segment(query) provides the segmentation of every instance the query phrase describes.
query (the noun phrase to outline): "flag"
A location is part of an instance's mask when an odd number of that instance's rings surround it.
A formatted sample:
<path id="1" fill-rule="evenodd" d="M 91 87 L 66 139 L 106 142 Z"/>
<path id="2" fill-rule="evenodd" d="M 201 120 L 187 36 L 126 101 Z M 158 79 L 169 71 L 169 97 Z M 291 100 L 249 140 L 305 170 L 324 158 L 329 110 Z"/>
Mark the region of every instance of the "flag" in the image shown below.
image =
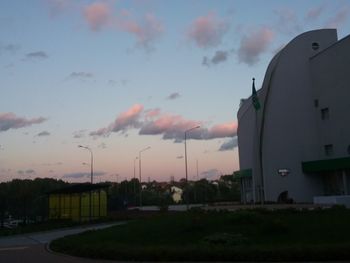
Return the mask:
<path id="1" fill-rule="evenodd" d="M 252 103 L 256 111 L 257 111 L 261 108 L 259 100 L 256 89 L 255 88 L 255 78 L 253 78 L 252 89 Z"/>

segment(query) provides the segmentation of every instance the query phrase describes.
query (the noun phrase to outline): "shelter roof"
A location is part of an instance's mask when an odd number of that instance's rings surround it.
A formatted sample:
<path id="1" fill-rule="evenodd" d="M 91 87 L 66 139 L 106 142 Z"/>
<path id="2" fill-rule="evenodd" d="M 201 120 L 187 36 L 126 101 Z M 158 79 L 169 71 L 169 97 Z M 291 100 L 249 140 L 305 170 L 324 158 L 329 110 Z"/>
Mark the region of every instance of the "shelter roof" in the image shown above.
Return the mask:
<path id="1" fill-rule="evenodd" d="M 48 194 L 63 194 L 80 193 L 93 191 L 101 189 L 110 187 L 110 184 L 106 183 L 93 184 L 89 183 L 80 183 L 82 184 L 78 184 L 70 185 L 70 186 L 59 189 L 54 190 L 47 193 Z"/>

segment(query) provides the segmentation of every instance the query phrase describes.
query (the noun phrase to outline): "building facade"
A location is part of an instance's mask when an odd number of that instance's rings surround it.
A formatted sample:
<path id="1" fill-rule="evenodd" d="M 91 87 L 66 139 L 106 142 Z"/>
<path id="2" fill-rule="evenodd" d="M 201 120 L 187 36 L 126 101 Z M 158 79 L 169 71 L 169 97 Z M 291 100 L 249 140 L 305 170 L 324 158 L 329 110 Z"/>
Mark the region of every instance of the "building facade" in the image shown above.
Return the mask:
<path id="1" fill-rule="evenodd" d="M 348 195 L 350 190 L 350 35 L 338 41 L 336 29 L 322 29 L 304 33 L 296 37 L 274 56 L 267 69 L 261 88 L 257 93 L 261 108 L 257 111 L 252 104 L 252 97 L 241 101 L 241 105 L 238 114 L 238 135 L 240 170 L 235 172 L 235 176 L 241 180 L 241 196 L 242 202 L 259 202 L 264 201 L 279 202 L 312 202 L 315 196 Z"/>

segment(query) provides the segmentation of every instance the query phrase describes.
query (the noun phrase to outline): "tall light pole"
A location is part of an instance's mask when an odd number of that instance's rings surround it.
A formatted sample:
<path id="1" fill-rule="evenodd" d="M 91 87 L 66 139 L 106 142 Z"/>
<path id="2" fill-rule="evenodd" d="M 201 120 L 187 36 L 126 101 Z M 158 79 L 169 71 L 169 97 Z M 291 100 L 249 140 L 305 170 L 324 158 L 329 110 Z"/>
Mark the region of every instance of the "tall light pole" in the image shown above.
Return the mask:
<path id="1" fill-rule="evenodd" d="M 135 196 L 134 203 L 135 201 L 134 205 L 136 205 L 137 200 L 136 195 L 136 160 L 138 160 L 138 157 L 135 157 L 134 160 L 134 180 L 133 184 L 134 192 L 134 198 Z"/>
<path id="2" fill-rule="evenodd" d="M 139 205 L 141 209 L 142 205 L 142 185 L 141 181 L 142 183 L 141 170 L 141 153 L 151 148 L 150 146 L 147 147 L 139 151 L 139 158 L 138 156 L 139 162 L 139 172 L 140 188 L 140 193 L 139 198 L 140 200 L 139 199 L 140 204 Z"/>
<path id="3" fill-rule="evenodd" d="M 195 126 L 197 127 L 193 127 L 189 129 L 184 132 L 185 138 L 184 142 L 185 148 L 185 167 L 186 183 L 186 189 L 187 187 L 186 196 L 186 207 L 187 211 L 189 209 L 189 205 L 188 190 L 188 177 L 187 160 L 187 142 L 186 144 L 187 137 L 187 133 L 195 129 L 200 128 L 200 126 Z"/>
<path id="4" fill-rule="evenodd" d="M 91 168 L 91 184 L 93 184 L 93 154 L 92 150 L 88 147 L 86 146 L 78 145 L 79 148 L 83 148 L 88 150 L 90 152 L 91 156 L 91 162 L 90 160 Z"/>

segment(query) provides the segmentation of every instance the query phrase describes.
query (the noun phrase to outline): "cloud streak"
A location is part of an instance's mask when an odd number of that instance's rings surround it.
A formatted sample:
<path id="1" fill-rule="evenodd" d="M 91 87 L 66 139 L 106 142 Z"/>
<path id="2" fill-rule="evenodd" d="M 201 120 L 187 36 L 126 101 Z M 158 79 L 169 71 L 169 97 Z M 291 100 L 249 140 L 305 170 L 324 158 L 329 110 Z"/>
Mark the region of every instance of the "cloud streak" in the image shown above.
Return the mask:
<path id="1" fill-rule="evenodd" d="M 51 134 L 47 131 L 43 131 L 37 134 L 38 137 L 48 136 Z"/>
<path id="2" fill-rule="evenodd" d="M 218 46 L 221 43 L 224 36 L 227 32 L 229 28 L 228 23 L 223 20 L 224 19 L 217 18 L 215 14 L 211 12 L 208 15 L 199 17 L 194 20 L 189 27 L 187 34 L 188 38 L 195 43 L 198 47 L 203 48 L 210 48 Z"/>
<path id="3" fill-rule="evenodd" d="M 211 178 L 219 175 L 219 171 L 216 169 L 210 169 L 206 171 L 204 171 L 200 173 L 202 177 L 207 178 Z"/>
<path id="4" fill-rule="evenodd" d="M 238 146 L 238 143 L 237 136 L 233 137 L 235 138 L 230 139 L 230 140 L 225 142 L 220 146 L 219 151 L 227 151 L 232 150 Z"/>
<path id="5" fill-rule="evenodd" d="M 63 13 L 71 8 L 73 3 L 72 0 L 46 0 L 46 2 L 45 2 L 48 6 L 51 18 L 52 17 L 54 17 Z"/>
<path id="6" fill-rule="evenodd" d="M 181 96 L 178 92 L 174 92 L 176 93 L 173 93 L 166 97 L 167 100 L 174 100 L 180 98 Z"/>
<path id="7" fill-rule="evenodd" d="M 123 17 L 122 19 L 118 19 L 117 26 L 120 30 L 129 33 L 135 37 L 137 41 L 137 46 L 143 48 L 147 51 L 152 51 L 154 48 L 154 44 L 157 39 L 162 35 L 164 31 L 164 27 L 162 23 L 152 14 L 146 14 L 143 19 L 139 22 L 128 17 Z"/>
<path id="8" fill-rule="evenodd" d="M 83 11 L 83 15 L 91 30 L 96 32 L 99 31 L 109 24 L 111 19 L 111 12 L 110 7 L 107 3 L 103 2 L 96 2 L 84 7 Z"/>
<path id="9" fill-rule="evenodd" d="M 89 172 L 78 172 L 74 173 L 68 173 L 63 175 L 62 178 L 78 178 L 89 177 L 91 176 Z M 105 172 L 94 172 L 93 176 L 102 176 L 106 174 Z"/>
<path id="10" fill-rule="evenodd" d="M 253 31 L 248 35 L 244 35 L 241 40 L 239 49 L 238 50 L 238 57 L 239 61 L 247 64 L 251 66 L 257 63 L 260 59 L 260 55 L 267 50 L 269 46 L 274 38 L 274 33 L 271 29 L 266 27 L 261 28 Z"/>
<path id="11" fill-rule="evenodd" d="M 275 27 L 279 32 L 284 33 L 291 34 L 293 35 L 303 30 L 302 29 L 302 28 L 298 21 L 298 19 L 296 13 L 293 9 L 287 8 L 283 8 L 274 11 L 275 15 L 277 15 L 277 22 Z"/>
<path id="12" fill-rule="evenodd" d="M 37 51 L 35 52 L 27 53 L 25 56 L 26 59 L 31 60 L 40 60 L 47 59 L 49 57 L 46 52 L 42 51 Z"/>
<path id="13" fill-rule="evenodd" d="M 76 79 L 85 80 L 93 78 L 94 75 L 92 73 L 88 72 L 73 72 L 66 78 L 69 79 Z"/>
<path id="14" fill-rule="evenodd" d="M 6 44 L 4 45 L 0 45 L 0 55 L 2 51 L 12 53 L 10 54 L 15 54 L 20 48 L 20 46 L 19 45 L 11 44 Z"/>
<path id="15" fill-rule="evenodd" d="M 321 14 L 324 10 L 324 6 L 322 4 L 321 6 L 317 6 L 312 8 L 307 12 L 306 16 L 306 20 L 311 21 L 313 21 L 319 18 Z"/>
<path id="16" fill-rule="evenodd" d="M 139 118 L 143 110 L 143 105 L 138 104 L 134 104 L 131 108 L 117 116 L 117 117 L 114 122 L 107 126 L 96 131 L 91 132 L 90 135 L 93 136 L 105 136 L 103 137 L 109 136 L 111 132 L 120 132 L 125 133 L 126 130 L 132 128 L 136 128 L 140 126 Z"/>
<path id="17" fill-rule="evenodd" d="M 209 58 L 206 56 L 203 57 L 202 65 L 209 66 L 213 64 L 215 65 L 223 62 L 227 61 L 227 60 L 229 56 L 229 51 L 217 50 L 212 58 Z"/>
<path id="18" fill-rule="evenodd" d="M 128 33 L 136 38 L 136 46 L 144 49 L 151 52 L 154 48 L 155 41 L 164 33 L 164 25 L 153 14 L 149 13 L 145 14 L 141 19 L 136 20 L 128 10 L 124 10 L 118 14 L 113 9 L 111 5 L 107 2 L 99 1 L 86 6 L 83 9 L 83 16 L 91 31 L 97 32 L 107 28 L 116 30 Z"/>
<path id="19" fill-rule="evenodd" d="M 28 169 L 24 171 L 22 170 L 18 170 L 17 173 L 21 175 L 25 174 L 29 175 L 32 174 L 36 174 L 35 170 L 31 169 Z"/>
<path id="20" fill-rule="evenodd" d="M 349 17 L 350 13 L 350 8 L 348 5 L 340 10 L 332 17 L 327 21 L 325 27 L 330 28 L 338 28 L 344 24 Z"/>
<path id="21" fill-rule="evenodd" d="M 139 135 L 161 135 L 163 140 L 172 140 L 175 142 L 182 142 L 184 138 L 184 132 L 191 128 L 199 125 L 203 126 L 201 121 L 191 120 L 186 119 L 179 115 L 177 115 L 162 113 L 160 109 L 143 110 L 143 106 L 139 104 L 136 104 L 128 110 L 118 115 L 115 121 L 108 126 L 92 132 L 91 131 L 90 136 L 101 137 L 109 136 L 113 132 L 118 132 L 125 133 L 128 129 L 139 128 Z M 221 124 L 215 125 L 209 128 L 203 127 L 193 130 L 187 134 L 187 139 L 206 140 L 236 136 L 237 124 L 233 122 Z"/>
<path id="22" fill-rule="evenodd" d="M 6 131 L 10 129 L 16 129 L 30 126 L 34 124 L 39 124 L 47 120 L 46 118 L 41 117 L 29 119 L 23 117 L 19 117 L 14 114 L 15 113 L 0 113 L 0 132 Z"/>

